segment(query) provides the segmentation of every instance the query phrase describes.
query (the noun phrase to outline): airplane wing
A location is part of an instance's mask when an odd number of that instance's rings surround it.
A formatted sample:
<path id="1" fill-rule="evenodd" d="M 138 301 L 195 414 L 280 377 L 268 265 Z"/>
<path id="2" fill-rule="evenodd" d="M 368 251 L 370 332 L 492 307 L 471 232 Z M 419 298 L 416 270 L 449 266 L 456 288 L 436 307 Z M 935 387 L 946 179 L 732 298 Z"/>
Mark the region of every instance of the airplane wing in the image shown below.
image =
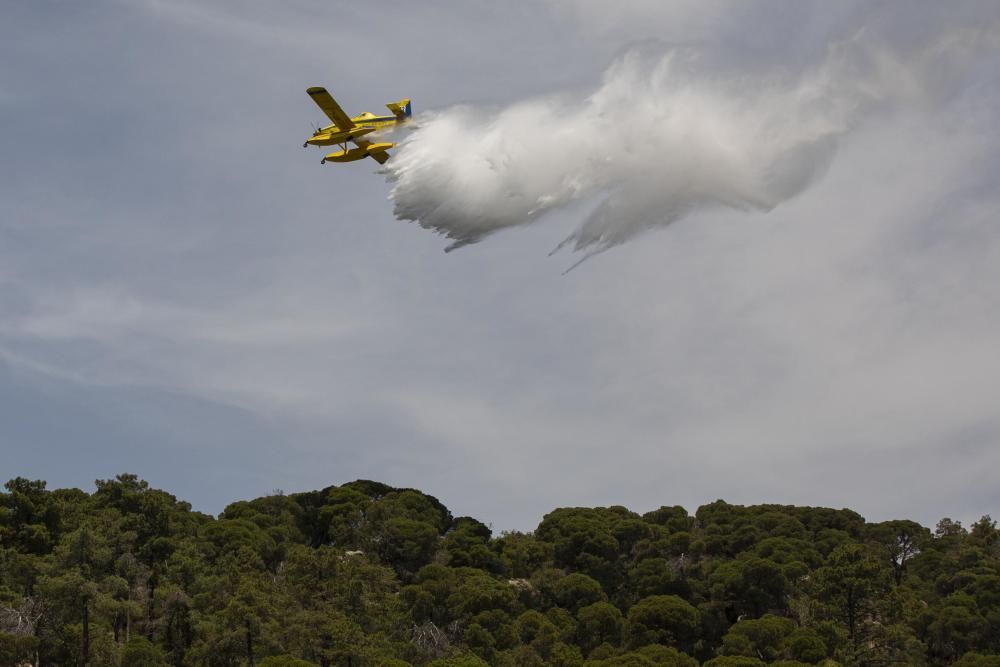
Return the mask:
<path id="1" fill-rule="evenodd" d="M 355 125 L 330 94 L 323 87 L 310 87 L 307 92 L 313 100 L 338 128 L 342 131 L 346 131 L 355 127 Z"/>

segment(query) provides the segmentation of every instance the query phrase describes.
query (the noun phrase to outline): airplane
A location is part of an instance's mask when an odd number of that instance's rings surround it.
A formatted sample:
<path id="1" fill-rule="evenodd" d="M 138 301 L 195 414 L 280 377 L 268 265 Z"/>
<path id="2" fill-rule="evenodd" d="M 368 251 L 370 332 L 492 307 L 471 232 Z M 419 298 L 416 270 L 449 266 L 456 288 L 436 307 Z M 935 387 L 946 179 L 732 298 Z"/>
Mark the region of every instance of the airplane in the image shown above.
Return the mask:
<path id="1" fill-rule="evenodd" d="M 322 146 L 338 144 L 342 151 L 327 154 L 320 163 L 333 162 L 349 162 L 371 157 L 382 165 L 389 157 L 387 150 L 393 147 L 394 143 L 368 141 L 364 136 L 387 127 L 396 127 L 408 121 L 412 115 L 412 108 L 409 98 L 386 104 L 393 116 L 377 116 L 367 111 L 352 118 L 348 117 L 331 95 L 323 87 L 309 87 L 306 92 L 334 124 L 317 129 L 312 136 L 304 142 L 303 147 L 311 145 Z M 348 148 L 348 141 L 353 141 L 355 148 Z"/>

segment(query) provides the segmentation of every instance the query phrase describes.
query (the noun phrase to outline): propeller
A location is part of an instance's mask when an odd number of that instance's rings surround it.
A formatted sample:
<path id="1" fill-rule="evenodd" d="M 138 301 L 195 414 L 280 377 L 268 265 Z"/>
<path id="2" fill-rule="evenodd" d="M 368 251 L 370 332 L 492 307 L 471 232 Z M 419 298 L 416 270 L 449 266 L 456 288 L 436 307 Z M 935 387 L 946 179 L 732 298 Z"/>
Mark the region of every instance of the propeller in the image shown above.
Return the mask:
<path id="1" fill-rule="evenodd" d="M 312 135 L 313 137 L 317 136 L 320 132 L 320 127 L 310 120 L 309 126 L 313 131 Z M 303 148 L 308 148 L 308 140 L 303 143 Z"/>

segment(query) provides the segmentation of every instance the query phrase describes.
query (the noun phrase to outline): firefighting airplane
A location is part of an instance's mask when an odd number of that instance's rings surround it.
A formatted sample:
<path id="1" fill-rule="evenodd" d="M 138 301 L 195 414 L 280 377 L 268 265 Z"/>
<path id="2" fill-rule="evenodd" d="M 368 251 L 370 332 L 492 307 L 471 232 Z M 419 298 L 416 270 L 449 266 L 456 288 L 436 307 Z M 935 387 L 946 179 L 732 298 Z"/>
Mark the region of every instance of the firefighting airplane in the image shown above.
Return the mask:
<path id="1" fill-rule="evenodd" d="M 364 136 L 381 129 L 401 125 L 410 119 L 412 112 L 410 100 L 406 99 L 386 105 L 393 114 L 392 116 L 377 116 L 369 112 L 365 112 L 353 118 L 348 117 L 331 95 L 323 87 L 310 87 L 307 92 L 313 100 L 330 119 L 334 124 L 320 128 L 304 143 L 303 148 L 309 145 L 324 146 L 338 144 L 342 150 L 326 155 L 321 162 L 349 162 L 371 157 L 381 164 L 389 158 L 388 149 L 393 147 L 395 143 L 376 143 L 368 141 Z M 348 141 L 353 141 L 356 147 L 348 149 Z"/>

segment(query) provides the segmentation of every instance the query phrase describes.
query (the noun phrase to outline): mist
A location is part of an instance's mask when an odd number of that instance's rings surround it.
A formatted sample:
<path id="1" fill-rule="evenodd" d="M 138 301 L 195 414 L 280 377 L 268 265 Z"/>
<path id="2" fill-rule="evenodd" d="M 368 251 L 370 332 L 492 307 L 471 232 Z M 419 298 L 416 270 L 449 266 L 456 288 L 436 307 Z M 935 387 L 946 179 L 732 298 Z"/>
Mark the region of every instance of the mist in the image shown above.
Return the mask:
<path id="1" fill-rule="evenodd" d="M 396 217 L 434 231 L 452 240 L 446 251 L 474 243 L 502 229 L 529 224 L 556 210 L 578 205 L 583 217 L 571 234 L 556 247 L 585 253 L 582 259 L 677 221 L 696 210 L 717 207 L 764 213 L 800 194 L 824 174 L 843 138 L 872 115 L 940 104 L 959 89 L 960 75 L 983 42 L 996 37 L 987 28 L 943 30 L 921 44 L 895 51 L 864 29 L 850 39 L 830 45 L 818 63 L 799 69 L 748 71 L 738 65 L 724 64 L 707 51 L 655 42 L 634 45 L 614 60 L 593 89 L 524 100 L 499 109 L 464 105 L 422 114 L 386 168 Z"/>

